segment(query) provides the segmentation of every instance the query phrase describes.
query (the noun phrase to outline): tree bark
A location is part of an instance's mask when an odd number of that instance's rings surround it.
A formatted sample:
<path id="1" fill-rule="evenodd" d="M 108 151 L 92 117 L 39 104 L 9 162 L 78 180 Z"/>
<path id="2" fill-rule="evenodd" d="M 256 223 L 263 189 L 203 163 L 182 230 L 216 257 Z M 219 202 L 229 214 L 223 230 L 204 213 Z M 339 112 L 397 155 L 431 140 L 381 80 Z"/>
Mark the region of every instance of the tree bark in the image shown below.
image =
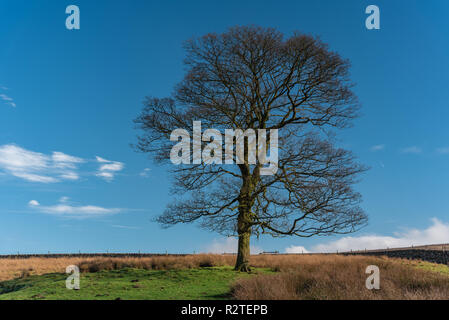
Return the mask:
<path id="1" fill-rule="evenodd" d="M 239 234 L 238 243 L 238 253 L 235 268 L 236 271 L 245 272 L 250 272 L 251 270 L 249 262 L 250 254 L 250 238 L 251 234 L 250 231 L 246 231 L 246 232 Z"/>
<path id="2" fill-rule="evenodd" d="M 239 202 L 239 214 L 237 220 L 238 246 L 238 251 L 235 269 L 236 271 L 245 272 L 249 272 L 251 271 L 249 259 L 250 259 L 250 241 L 253 219 L 251 211 L 254 204 L 254 200 L 252 197 L 252 193 L 255 188 L 260 173 L 259 168 L 255 169 L 253 175 L 250 174 L 250 169 L 248 165 L 240 166 L 240 168 L 242 173 L 243 181 L 240 191 Z M 245 160 L 248 156 L 248 141 L 245 139 Z"/>
<path id="3" fill-rule="evenodd" d="M 239 213 L 237 220 L 238 244 L 238 251 L 236 263 L 235 268 L 236 271 L 245 272 L 249 272 L 251 271 L 249 263 L 250 255 L 250 248 L 251 226 L 251 203 L 246 196 L 245 199 L 240 202 Z M 242 188 L 243 190 L 248 189 Z"/>

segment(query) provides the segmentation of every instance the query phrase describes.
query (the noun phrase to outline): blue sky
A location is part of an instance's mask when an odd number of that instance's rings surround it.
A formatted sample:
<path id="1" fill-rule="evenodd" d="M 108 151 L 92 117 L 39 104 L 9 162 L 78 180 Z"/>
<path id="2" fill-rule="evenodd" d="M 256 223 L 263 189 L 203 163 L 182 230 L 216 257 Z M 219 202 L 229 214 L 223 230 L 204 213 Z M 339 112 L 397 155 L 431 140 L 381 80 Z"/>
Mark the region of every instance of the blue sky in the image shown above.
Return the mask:
<path id="1" fill-rule="evenodd" d="M 352 80 L 357 83 L 355 90 L 363 106 L 363 116 L 354 122 L 354 127 L 339 134 L 342 144 L 355 152 L 362 162 L 372 167 L 357 186 L 364 198 L 363 207 L 371 218 L 368 227 L 348 237 L 289 238 L 275 239 L 264 237 L 253 241 L 254 250 L 298 251 L 302 249 L 323 251 L 371 246 L 387 246 L 449 241 L 449 131 L 446 126 L 449 115 L 449 41 L 448 1 L 434 1 L 292 1 L 63 1 L 0 1 L 0 253 L 137 251 L 158 252 L 231 251 L 235 242 L 191 225 L 181 225 L 165 230 L 151 221 L 172 200 L 168 194 L 171 179 L 165 168 L 154 164 L 147 156 L 134 152 L 130 146 L 136 139 L 132 120 L 138 115 L 145 95 L 165 97 L 171 94 L 173 86 L 184 77 L 182 41 L 211 32 L 221 32 L 232 26 L 252 24 L 276 28 L 288 35 L 297 30 L 318 36 L 352 63 Z M 372 3 L 380 7 L 381 30 L 365 29 L 365 8 Z M 65 29 L 65 7 L 77 4 L 81 12 L 81 30 Z"/>

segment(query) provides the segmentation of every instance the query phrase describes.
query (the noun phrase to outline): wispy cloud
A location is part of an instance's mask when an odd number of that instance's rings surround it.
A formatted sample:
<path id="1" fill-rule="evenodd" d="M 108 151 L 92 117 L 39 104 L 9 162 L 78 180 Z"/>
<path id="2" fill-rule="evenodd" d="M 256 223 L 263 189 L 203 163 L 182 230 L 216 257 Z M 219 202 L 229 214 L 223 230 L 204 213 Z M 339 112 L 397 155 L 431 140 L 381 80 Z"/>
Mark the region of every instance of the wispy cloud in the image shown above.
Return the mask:
<path id="1" fill-rule="evenodd" d="M 416 146 L 412 146 L 408 147 L 401 149 L 401 152 L 405 154 L 418 154 L 422 153 L 423 150 L 420 147 Z"/>
<path id="2" fill-rule="evenodd" d="M 124 163 L 121 162 L 108 160 L 98 156 L 96 156 L 96 159 L 98 163 L 102 163 L 98 170 L 96 174 L 96 176 L 97 176 L 106 180 L 106 181 L 110 181 L 114 179 L 116 173 L 124 169 Z"/>
<path id="3" fill-rule="evenodd" d="M 32 182 L 49 183 L 54 183 L 62 181 L 72 181 L 80 179 L 79 168 L 82 164 L 89 162 L 101 162 L 102 164 L 95 174 L 109 181 L 113 179 L 116 172 L 120 171 L 124 168 L 124 164 L 120 162 L 110 161 L 97 156 L 95 160 L 88 160 L 57 151 L 47 154 L 31 151 L 14 144 L 9 144 L 5 145 L 0 145 L 0 173 L 9 174 L 18 178 Z"/>
<path id="4" fill-rule="evenodd" d="M 91 205 L 74 205 L 67 202 L 68 199 L 62 198 L 57 205 L 43 206 L 36 200 L 31 200 L 28 204 L 29 207 L 39 212 L 63 217 L 74 218 L 89 218 L 98 217 L 120 213 L 124 209 L 116 208 L 107 208 L 99 206 Z"/>
<path id="5" fill-rule="evenodd" d="M 408 247 L 414 245 L 421 245 L 445 243 L 449 243 L 449 223 L 445 223 L 436 218 L 432 218 L 430 226 L 424 229 L 409 229 L 403 232 L 397 232 L 392 235 L 394 236 L 372 235 L 367 235 L 356 237 L 344 237 L 336 241 L 324 243 L 312 246 L 310 252 L 329 252 L 371 249 L 381 249 L 399 247 Z M 291 252 L 296 248 L 303 248 L 299 247 L 291 246 L 285 249 L 286 252 Z"/>
<path id="6" fill-rule="evenodd" d="M 28 205 L 33 207 L 38 206 L 40 205 L 38 201 L 34 200 L 30 200 L 32 201 L 29 201 Z"/>
<path id="7" fill-rule="evenodd" d="M 22 179 L 33 182 L 52 183 L 64 180 L 76 180 L 79 178 L 76 172 L 77 165 L 85 161 L 85 160 L 65 154 L 61 152 L 54 152 L 50 155 L 45 154 L 28 150 L 13 144 L 0 145 L 0 170 Z"/>
<path id="8" fill-rule="evenodd" d="M 50 183 L 60 181 L 54 175 L 50 175 L 52 170 L 56 169 L 55 165 L 52 161 L 51 156 L 36 152 L 30 151 L 12 144 L 0 146 L 0 170 L 19 178 L 34 182 Z"/>
<path id="9" fill-rule="evenodd" d="M 150 174 L 151 169 L 150 168 L 146 168 L 141 172 L 139 174 L 140 176 L 146 178 L 147 178 L 151 175 Z"/>
<path id="10" fill-rule="evenodd" d="M 380 145 L 375 145 L 370 148 L 370 151 L 375 152 L 380 151 L 385 149 L 385 145 L 383 144 L 378 144 Z"/>
<path id="11" fill-rule="evenodd" d="M 439 147 L 441 148 L 437 148 L 436 151 L 437 153 L 442 154 L 449 154 L 449 147 Z"/>
<path id="12" fill-rule="evenodd" d="M 64 196 L 60 198 L 59 201 L 61 203 L 67 203 L 70 199 L 69 197 L 65 196 Z"/>
<path id="13" fill-rule="evenodd" d="M 0 94 L 0 101 L 1 99 L 4 103 L 13 107 L 16 107 L 16 102 L 15 104 L 14 99 L 9 96 L 5 94 Z M 1 86 L 0 89 L 5 90 L 8 88 Z"/>
<path id="14" fill-rule="evenodd" d="M 120 225 L 112 225 L 111 227 L 115 228 L 124 229 L 137 230 L 142 228 L 140 227 L 130 226 Z"/>
<path id="15" fill-rule="evenodd" d="M 60 168 L 69 168 L 71 169 L 76 168 L 76 164 L 82 163 L 86 161 L 85 160 L 81 158 L 73 156 L 68 155 L 61 152 L 53 152 L 52 157 L 52 159 L 56 166 Z"/>
<path id="16" fill-rule="evenodd" d="M 13 99 L 4 94 L 0 94 L 0 98 L 4 101 L 13 101 Z"/>

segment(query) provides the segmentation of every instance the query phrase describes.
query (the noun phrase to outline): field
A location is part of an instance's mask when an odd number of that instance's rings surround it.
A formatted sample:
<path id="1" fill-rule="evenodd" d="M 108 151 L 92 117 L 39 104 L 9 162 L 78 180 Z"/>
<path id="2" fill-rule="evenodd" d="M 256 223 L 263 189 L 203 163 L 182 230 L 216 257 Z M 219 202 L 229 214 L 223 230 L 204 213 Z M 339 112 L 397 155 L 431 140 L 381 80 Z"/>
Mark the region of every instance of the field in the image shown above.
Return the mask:
<path id="1" fill-rule="evenodd" d="M 169 256 L 138 258 L 84 258 L 80 257 L 56 258 L 0 259 L 0 300 L 19 299 L 51 300 L 62 299 L 149 299 L 153 300 L 164 299 L 312 299 L 449 299 L 449 266 L 425 262 L 382 257 L 327 255 L 258 255 L 251 258 L 253 269 L 250 274 L 236 272 L 231 269 L 236 256 L 226 255 L 189 255 L 182 257 Z M 67 265 L 79 265 L 81 272 L 81 290 L 68 290 L 65 286 L 66 275 L 65 270 Z M 364 272 L 368 265 L 377 265 L 380 270 L 380 290 L 368 290 L 364 284 L 369 275 Z"/>

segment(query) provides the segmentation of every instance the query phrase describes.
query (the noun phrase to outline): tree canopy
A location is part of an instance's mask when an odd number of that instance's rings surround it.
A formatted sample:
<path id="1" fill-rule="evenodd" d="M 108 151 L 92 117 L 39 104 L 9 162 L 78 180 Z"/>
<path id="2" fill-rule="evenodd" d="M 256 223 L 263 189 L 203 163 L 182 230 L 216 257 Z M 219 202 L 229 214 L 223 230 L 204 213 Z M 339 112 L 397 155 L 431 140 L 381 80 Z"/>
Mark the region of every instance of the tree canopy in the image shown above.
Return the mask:
<path id="1" fill-rule="evenodd" d="M 349 78 L 349 61 L 332 51 L 318 38 L 297 32 L 287 37 L 275 29 L 252 26 L 238 26 L 220 34 L 212 33 L 186 42 L 185 77 L 176 87 L 172 96 L 165 98 L 147 97 L 141 114 L 135 121 L 141 133 L 136 147 L 139 151 L 150 152 L 160 163 L 170 163 L 171 133 L 179 127 L 193 133 L 193 122 L 200 120 L 203 128 L 254 130 L 265 130 L 268 134 L 265 147 L 274 142 L 271 133 L 277 130 L 278 157 L 275 174 L 261 175 L 264 164 L 257 160 L 255 164 L 248 161 L 248 140 L 245 140 L 245 158 L 243 163 L 226 164 L 208 163 L 171 165 L 174 179 L 173 189 L 174 199 L 157 219 L 164 226 L 198 221 L 202 227 L 230 236 L 239 236 L 239 252 L 235 268 L 248 271 L 249 241 L 251 235 L 270 234 L 274 236 L 294 235 L 305 237 L 353 232 L 366 223 L 367 217 L 360 206 L 361 196 L 352 188 L 357 178 L 367 168 L 357 162 L 351 152 L 336 146 L 334 135 L 337 130 L 348 127 L 357 116 L 360 105 L 352 90 L 353 85 Z M 202 141 L 203 147 L 208 141 Z"/>

